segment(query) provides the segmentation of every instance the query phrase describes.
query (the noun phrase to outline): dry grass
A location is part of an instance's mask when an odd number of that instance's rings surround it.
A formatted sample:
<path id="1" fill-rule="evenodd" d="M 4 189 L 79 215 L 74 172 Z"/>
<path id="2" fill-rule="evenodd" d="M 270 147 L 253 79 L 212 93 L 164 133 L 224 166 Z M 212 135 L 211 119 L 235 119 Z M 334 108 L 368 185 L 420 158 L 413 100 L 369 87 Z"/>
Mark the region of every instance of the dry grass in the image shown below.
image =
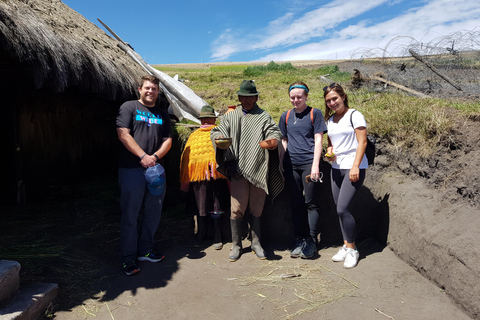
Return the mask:
<path id="1" fill-rule="evenodd" d="M 433 153 L 439 145 L 442 140 L 451 133 L 455 125 L 448 116 L 452 112 L 447 112 L 447 105 L 440 100 L 436 99 L 420 99 L 401 93 L 379 94 L 374 95 L 367 93 L 354 96 L 353 105 L 365 115 L 369 126 L 368 130 L 397 148 L 412 150 L 421 156 L 427 156 Z"/>
<path id="2" fill-rule="evenodd" d="M 79 186 L 59 187 L 55 195 L 39 204 L 18 205 L 10 208 L 1 208 L 6 213 L 1 215 L 2 236 L 0 240 L 0 258 L 18 261 L 21 265 L 20 278 L 22 282 L 57 282 L 60 286 L 61 303 L 65 305 L 75 305 L 95 292 L 91 279 L 100 279 L 106 267 L 115 261 L 110 261 L 112 252 L 118 237 L 118 225 L 119 217 L 116 199 L 117 197 L 116 178 L 95 181 Z"/>
<path id="3" fill-rule="evenodd" d="M 288 258 L 289 253 L 285 252 L 280 264 L 276 261 L 269 262 L 263 266 L 250 272 L 248 276 L 226 279 L 238 285 L 238 289 L 247 295 L 252 296 L 265 304 L 269 305 L 281 315 L 285 319 L 291 319 L 302 314 L 316 309 L 327 304 L 332 303 L 344 297 L 358 293 L 358 286 L 343 275 L 334 272 L 320 263 L 313 264 L 291 259 Z"/>

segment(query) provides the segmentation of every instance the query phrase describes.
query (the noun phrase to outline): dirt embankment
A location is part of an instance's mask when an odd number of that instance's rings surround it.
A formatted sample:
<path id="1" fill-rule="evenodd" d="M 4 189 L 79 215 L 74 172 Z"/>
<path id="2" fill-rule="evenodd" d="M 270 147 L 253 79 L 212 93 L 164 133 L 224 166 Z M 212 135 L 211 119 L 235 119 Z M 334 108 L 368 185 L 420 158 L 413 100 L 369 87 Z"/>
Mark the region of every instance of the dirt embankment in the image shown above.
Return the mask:
<path id="1" fill-rule="evenodd" d="M 382 154 L 377 156 L 376 168 L 370 172 L 369 181 L 365 184 L 380 201 L 381 212 L 388 221 L 388 246 L 400 257 L 441 288 L 468 313 L 475 318 L 480 318 L 480 307 L 477 302 L 480 295 L 480 287 L 478 280 L 480 269 L 473 253 L 480 250 L 480 237 L 478 231 L 480 227 L 480 196 L 479 192 L 480 178 L 480 141 L 477 136 L 480 131 L 480 122 L 475 117 L 457 122 L 457 128 L 433 156 L 425 159 L 419 158 L 411 154 L 403 154 L 391 147 L 380 142 L 378 146 Z"/>

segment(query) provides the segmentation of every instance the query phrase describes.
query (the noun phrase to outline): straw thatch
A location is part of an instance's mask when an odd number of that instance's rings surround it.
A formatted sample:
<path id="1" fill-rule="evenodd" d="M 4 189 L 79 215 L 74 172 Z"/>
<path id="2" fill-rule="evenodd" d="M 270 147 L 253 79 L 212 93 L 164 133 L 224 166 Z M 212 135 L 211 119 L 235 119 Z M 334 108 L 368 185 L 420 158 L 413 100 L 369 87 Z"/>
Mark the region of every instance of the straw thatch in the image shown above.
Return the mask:
<path id="1" fill-rule="evenodd" d="M 78 86 L 82 91 L 101 93 L 104 98 L 114 100 L 127 98 L 133 93 L 138 79 L 144 72 L 139 66 L 135 65 L 127 55 L 117 47 L 117 42 L 108 36 L 100 29 L 63 3 L 58 0 L 1 0 L 0 5 L 0 55 L 2 64 L 21 64 L 27 67 L 35 88 L 43 88 L 57 92 L 63 92 L 67 87 Z"/>
<path id="2" fill-rule="evenodd" d="M 0 0 L 0 90 L 4 120 L 0 130 L 2 138 L 0 147 L 6 154 L 0 159 L 0 202 L 23 202 L 33 197 L 42 198 L 53 185 L 87 178 L 93 175 L 116 171 L 116 149 L 118 142 L 115 131 L 115 117 L 121 102 L 137 98 L 138 81 L 146 72 L 117 46 L 117 41 L 59 0 Z"/>

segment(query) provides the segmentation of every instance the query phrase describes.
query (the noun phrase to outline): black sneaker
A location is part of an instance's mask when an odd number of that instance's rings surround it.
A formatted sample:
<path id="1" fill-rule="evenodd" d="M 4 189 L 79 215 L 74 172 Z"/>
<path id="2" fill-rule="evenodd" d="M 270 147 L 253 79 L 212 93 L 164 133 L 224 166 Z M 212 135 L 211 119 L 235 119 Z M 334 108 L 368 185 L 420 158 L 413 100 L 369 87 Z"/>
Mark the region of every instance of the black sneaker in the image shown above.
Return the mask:
<path id="1" fill-rule="evenodd" d="M 296 258 L 300 257 L 301 254 L 304 246 L 305 244 L 305 240 L 302 238 L 296 238 L 294 246 L 294 248 L 291 252 L 290 255 L 292 258 Z"/>
<path id="2" fill-rule="evenodd" d="M 164 255 L 162 254 L 147 253 L 147 254 L 143 256 L 140 256 L 136 259 L 139 261 L 144 261 L 155 262 L 153 263 L 159 262 L 164 259 Z"/>
<path id="3" fill-rule="evenodd" d="M 307 239 L 301 251 L 300 256 L 300 257 L 304 259 L 308 259 L 313 257 L 315 252 L 316 252 L 316 246 L 313 240 L 309 239 Z"/>
<path id="4" fill-rule="evenodd" d="M 133 275 L 139 272 L 140 270 L 140 268 L 136 266 L 135 262 L 131 262 L 130 264 L 123 263 L 123 269 L 125 272 L 127 276 Z"/>

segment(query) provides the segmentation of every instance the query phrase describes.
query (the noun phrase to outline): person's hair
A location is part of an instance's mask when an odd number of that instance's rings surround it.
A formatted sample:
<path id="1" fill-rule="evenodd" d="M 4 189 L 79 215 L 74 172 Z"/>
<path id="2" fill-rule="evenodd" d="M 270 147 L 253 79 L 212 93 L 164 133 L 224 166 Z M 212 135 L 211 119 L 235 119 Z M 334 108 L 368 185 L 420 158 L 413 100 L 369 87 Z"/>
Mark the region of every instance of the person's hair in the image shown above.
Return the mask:
<path id="1" fill-rule="evenodd" d="M 333 83 L 323 88 L 324 94 L 324 100 L 326 96 L 326 95 L 332 91 L 336 92 L 341 98 L 344 98 L 344 103 L 345 107 L 349 108 L 348 103 L 348 97 L 343 88 L 337 83 Z M 329 121 L 328 120 L 333 113 L 333 111 L 327 106 L 326 99 L 325 101 L 325 114 L 324 112 L 325 121 Z"/>
<path id="2" fill-rule="evenodd" d="M 159 86 L 160 79 L 153 75 L 146 75 L 142 77 L 139 83 L 139 88 L 142 88 L 145 82 L 148 81 L 153 83 L 157 85 L 158 88 Z"/>
<path id="3" fill-rule="evenodd" d="M 309 89 L 307 85 L 303 82 L 301 81 L 297 81 L 289 85 L 288 92 L 295 88 L 300 88 L 304 90 L 306 96 L 308 96 Z M 306 88 L 301 88 L 304 87 Z"/>

